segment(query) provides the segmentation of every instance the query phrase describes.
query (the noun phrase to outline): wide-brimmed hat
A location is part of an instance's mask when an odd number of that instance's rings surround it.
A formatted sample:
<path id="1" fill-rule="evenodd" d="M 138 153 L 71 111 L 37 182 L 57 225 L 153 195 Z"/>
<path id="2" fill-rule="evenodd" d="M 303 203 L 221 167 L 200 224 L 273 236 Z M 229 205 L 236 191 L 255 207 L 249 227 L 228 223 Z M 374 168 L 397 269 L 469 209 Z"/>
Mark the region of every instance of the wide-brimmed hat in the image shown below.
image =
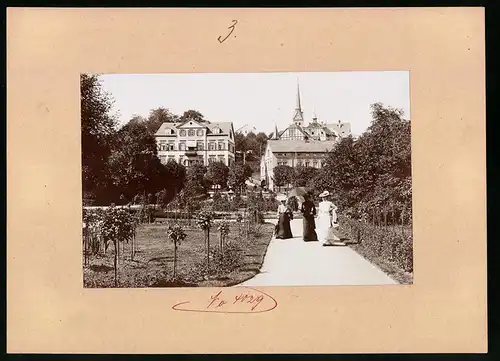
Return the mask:
<path id="1" fill-rule="evenodd" d="M 325 190 L 326 191 L 324 191 L 320 194 L 319 195 L 320 198 L 329 196 L 330 194 L 329 192 Z"/>

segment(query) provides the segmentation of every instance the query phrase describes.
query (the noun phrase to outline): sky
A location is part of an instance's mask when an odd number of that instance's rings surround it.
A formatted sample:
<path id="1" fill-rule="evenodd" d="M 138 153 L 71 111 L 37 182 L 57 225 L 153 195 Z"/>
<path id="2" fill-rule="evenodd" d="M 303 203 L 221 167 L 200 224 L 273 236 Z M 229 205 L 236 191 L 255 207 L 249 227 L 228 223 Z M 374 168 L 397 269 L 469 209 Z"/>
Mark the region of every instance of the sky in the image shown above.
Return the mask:
<path id="1" fill-rule="evenodd" d="M 248 130 L 255 128 L 254 132 L 264 132 L 268 134 L 274 131 L 276 125 L 280 131 L 292 123 L 292 119 L 296 105 L 297 83 L 300 87 L 301 106 L 303 111 L 306 125 L 310 122 L 315 112 L 319 121 L 328 123 L 342 121 L 351 123 L 351 130 L 354 135 L 360 135 L 371 123 L 370 104 L 380 102 L 388 106 L 403 109 L 405 118 L 410 118 L 409 71 L 364 72 L 243 73 L 201 73 L 179 74 L 104 74 L 100 76 L 103 87 L 115 99 L 114 110 L 118 114 L 121 125 L 136 115 L 147 117 L 152 108 L 163 107 L 180 116 L 185 110 L 194 109 L 203 114 L 206 119 L 212 122 L 233 122 L 235 131 L 243 127 Z"/>

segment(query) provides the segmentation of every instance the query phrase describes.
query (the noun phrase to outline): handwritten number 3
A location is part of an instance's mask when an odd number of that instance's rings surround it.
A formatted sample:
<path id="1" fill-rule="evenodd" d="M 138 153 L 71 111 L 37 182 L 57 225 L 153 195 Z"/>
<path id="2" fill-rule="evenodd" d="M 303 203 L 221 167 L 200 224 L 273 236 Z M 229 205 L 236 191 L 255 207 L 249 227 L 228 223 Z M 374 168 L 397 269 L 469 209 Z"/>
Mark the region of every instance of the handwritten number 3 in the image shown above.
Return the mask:
<path id="1" fill-rule="evenodd" d="M 218 37 L 218 41 L 221 43 L 223 42 L 231 35 L 235 28 L 236 23 L 237 25 L 237 20 L 232 20 L 233 22 L 233 24 L 228 27 L 228 29 L 232 29 L 231 30 L 227 36 L 223 39 L 221 41 L 221 36 Z"/>

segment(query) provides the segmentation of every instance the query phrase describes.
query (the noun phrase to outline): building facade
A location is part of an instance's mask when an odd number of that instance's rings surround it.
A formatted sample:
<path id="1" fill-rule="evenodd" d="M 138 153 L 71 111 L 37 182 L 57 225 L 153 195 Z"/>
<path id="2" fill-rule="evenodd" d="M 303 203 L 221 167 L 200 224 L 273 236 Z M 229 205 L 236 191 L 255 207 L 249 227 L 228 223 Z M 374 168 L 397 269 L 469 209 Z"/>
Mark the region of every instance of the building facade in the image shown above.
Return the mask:
<path id="1" fill-rule="evenodd" d="M 286 165 L 291 167 L 304 166 L 318 168 L 322 167 L 325 154 L 335 146 L 341 138 L 351 135 L 350 124 L 345 122 L 331 123 L 319 122 L 315 113 L 310 124 L 306 125 L 301 104 L 299 84 L 297 88 L 296 106 L 293 115 L 291 124 L 284 131 L 279 131 L 276 127 L 271 140 L 269 140 L 264 154 L 261 159 L 260 170 L 261 168 L 261 179 L 271 191 L 276 191 L 276 186 L 274 180 L 274 167 L 281 165 Z"/>
<path id="2" fill-rule="evenodd" d="M 261 180 L 265 181 L 267 188 L 276 192 L 276 186 L 274 180 L 274 167 L 281 165 L 286 165 L 291 167 L 304 166 L 309 167 L 322 168 L 325 154 L 335 146 L 336 141 L 314 141 L 292 140 L 269 140 L 267 144 L 266 150 L 261 160 L 260 169 L 261 167 Z"/>
<path id="3" fill-rule="evenodd" d="M 166 163 L 171 159 L 187 167 L 196 164 L 200 164 L 207 166 L 213 162 L 222 162 L 229 166 L 235 161 L 235 153 L 234 130 L 232 122 L 221 122 L 217 123 L 207 122 L 198 122 L 189 120 L 181 123 L 163 123 L 155 134 L 158 150 L 158 156 L 162 163 Z"/>

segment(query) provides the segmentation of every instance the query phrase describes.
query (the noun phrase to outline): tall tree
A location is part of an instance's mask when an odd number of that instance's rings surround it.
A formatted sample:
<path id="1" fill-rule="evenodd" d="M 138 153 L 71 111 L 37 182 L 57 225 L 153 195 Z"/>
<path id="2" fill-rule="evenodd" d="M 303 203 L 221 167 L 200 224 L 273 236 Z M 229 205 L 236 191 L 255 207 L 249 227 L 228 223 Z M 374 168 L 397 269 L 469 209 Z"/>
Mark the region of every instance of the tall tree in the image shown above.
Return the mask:
<path id="1" fill-rule="evenodd" d="M 148 117 L 145 121 L 148 132 L 152 134 L 155 134 L 163 123 L 167 122 L 168 123 L 174 123 L 179 121 L 179 117 L 171 112 L 168 108 L 159 107 L 151 110 Z"/>
<path id="2" fill-rule="evenodd" d="M 292 167 L 285 165 L 279 165 L 273 168 L 273 179 L 275 183 L 278 187 L 286 186 L 287 185 L 293 181 L 294 171 Z"/>
<path id="3" fill-rule="evenodd" d="M 228 184 L 238 195 L 241 191 L 241 188 L 244 186 L 247 179 L 251 174 L 251 170 L 248 166 L 238 162 L 234 162 L 236 163 L 232 163 L 229 169 Z"/>
<path id="4" fill-rule="evenodd" d="M 212 184 L 220 186 L 221 189 L 227 187 L 228 178 L 229 172 L 229 167 L 224 164 L 225 163 L 219 162 L 211 162 L 207 168 L 207 172 L 205 176 L 208 181 Z"/>
<path id="5" fill-rule="evenodd" d="M 208 185 L 205 179 L 206 167 L 200 164 L 195 164 L 187 168 L 185 189 L 187 193 L 197 195 L 206 193 Z"/>
<path id="6" fill-rule="evenodd" d="M 82 181 L 84 196 L 89 193 L 94 195 L 98 190 L 106 187 L 108 180 L 108 175 L 106 165 L 107 160 L 111 152 L 112 142 L 117 122 L 116 116 L 112 114 L 113 99 L 102 87 L 98 75 L 80 74 L 81 117 L 82 155 Z"/>
<path id="7" fill-rule="evenodd" d="M 295 187 L 305 187 L 309 185 L 310 185 L 311 181 L 315 178 L 319 171 L 319 169 L 313 167 L 305 166 L 300 165 L 295 168 L 294 171 L 293 181 L 292 182 Z"/>
<path id="8" fill-rule="evenodd" d="M 186 110 L 181 117 L 181 121 L 191 121 L 202 122 L 206 122 L 203 115 L 198 111 L 194 110 Z"/>
<path id="9" fill-rule="evenodd" d="M 119 130 L 116 136 L 116 145 L 109 159 L 109 168 L 110 168 L 114 185 L 129 199 L 133 198 L 137 194 L 155 194 L 158 190 L 158 184 L 164 170 L 164 166 L 160 162 L 157 156 L 157 146 L 154 137 L 147 131 L 147 127 L 145 123 L 129 122 Z"/>

